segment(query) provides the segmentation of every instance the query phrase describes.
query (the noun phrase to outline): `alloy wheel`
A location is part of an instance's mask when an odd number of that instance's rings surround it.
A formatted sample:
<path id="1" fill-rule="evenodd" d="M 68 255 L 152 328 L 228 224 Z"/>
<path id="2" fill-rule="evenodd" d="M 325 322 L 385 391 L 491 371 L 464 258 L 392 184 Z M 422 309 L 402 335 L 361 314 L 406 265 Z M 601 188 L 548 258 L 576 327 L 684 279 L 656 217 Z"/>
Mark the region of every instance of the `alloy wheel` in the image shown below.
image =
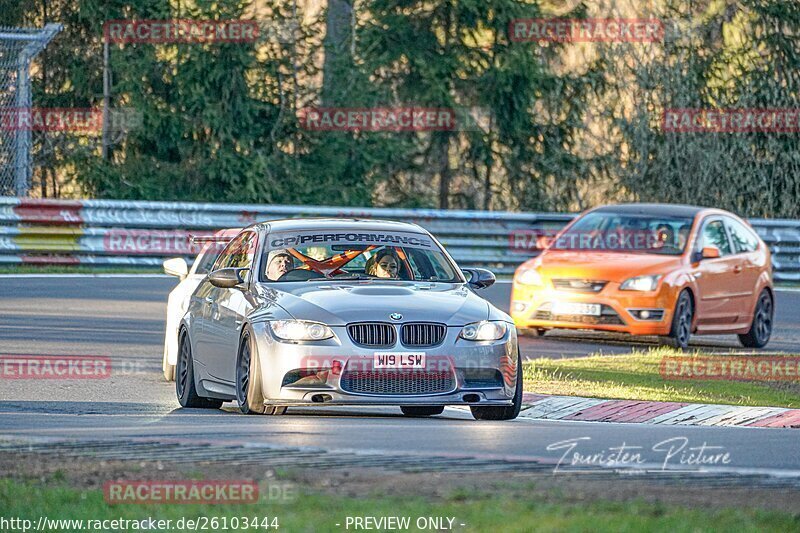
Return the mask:
<path id="1" fill-rule="evenodd" d="M 187 340 L 184 335 L 181 343 L 180 354 L 178 365 L 178 374 L 177 378 L 178 394 L 182 397 L 187 389 L 188 373 L 189 362 L 188 360 L 191 355 Z"/>
<path id="2" fill-rule="evenodd" d="M 768 340 L 771 334 L 773 318 L 772 300 L 768 294 L 764 293 L 761 297 L 759 303 L 756 316 L 756 334 L 759 341 L 762 342 Z"/>
<path id="3" fill-rule="evenodd" d="M 238 380 L 238 392 L 241 406 L 246 404 L 248 399 L 248 391 L 250 374 L 250 362 L 251 356 L 249 343 L 246 337 L 242 344 L 242 348 L 241 355 L 239 359 Z"/>
<path id="4" fill-rule="evenodd" d="M 684 294 L 681 298 L 678 311 L 679 321 L 677 331 L 677 339 L 680 345 L 684 346 L 688 344 L 691 333 L 691 328 L 693 313 L 691 301 L 688 296 Z"/>

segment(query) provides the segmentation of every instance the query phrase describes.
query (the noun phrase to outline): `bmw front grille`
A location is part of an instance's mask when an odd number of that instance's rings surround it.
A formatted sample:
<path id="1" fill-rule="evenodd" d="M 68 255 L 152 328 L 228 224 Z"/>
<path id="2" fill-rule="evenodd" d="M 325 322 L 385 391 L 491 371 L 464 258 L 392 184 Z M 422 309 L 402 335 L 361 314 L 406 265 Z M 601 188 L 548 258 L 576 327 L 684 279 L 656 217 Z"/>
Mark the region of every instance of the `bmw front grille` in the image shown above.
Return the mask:
<path id="1" fill-rule="evenodd" d="M 444 324 L 432 323 L 407 323 L 402 326 L 401 333 L 401 341 L 404 346 L 417 348 L 437 346 L 442 343 L 445 337 L 447 329 Z"/>
<path id="2" fill-rule="evenodd" d="M 372 348 L 387 348 L 395 345 L 396 341 L 396 330 L 392 324 L 376 322 L 367 322 L 363 323 L 355 323 L 347 326 L 348 333 L 352 341 L 356 344 L 360 346 Z"/>

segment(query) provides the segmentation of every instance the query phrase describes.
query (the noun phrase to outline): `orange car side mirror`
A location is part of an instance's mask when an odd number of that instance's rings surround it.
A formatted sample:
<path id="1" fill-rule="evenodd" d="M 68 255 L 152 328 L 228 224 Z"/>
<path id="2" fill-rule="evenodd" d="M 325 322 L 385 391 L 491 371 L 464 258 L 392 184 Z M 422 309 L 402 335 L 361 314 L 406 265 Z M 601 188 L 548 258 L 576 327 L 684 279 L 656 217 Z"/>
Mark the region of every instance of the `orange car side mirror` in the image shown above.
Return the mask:
<path id="1" fill-rule="evenodd" d="M 717 247 L 709 246 L 703 248 L 701 254 L 702 259 L 712 259 L 721 257 L 721 252 Z"/>

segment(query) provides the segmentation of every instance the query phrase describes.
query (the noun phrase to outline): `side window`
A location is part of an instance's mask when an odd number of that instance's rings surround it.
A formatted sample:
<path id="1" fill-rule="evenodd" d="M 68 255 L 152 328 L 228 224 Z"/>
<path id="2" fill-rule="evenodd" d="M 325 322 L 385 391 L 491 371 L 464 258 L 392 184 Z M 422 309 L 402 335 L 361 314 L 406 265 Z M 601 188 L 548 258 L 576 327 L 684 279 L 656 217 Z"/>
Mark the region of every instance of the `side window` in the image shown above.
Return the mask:
<path id="1" fill-rule="evenodd" d="M 758 237 L 751 230 L 741 223 L 731 218 L 725 218 L 726 221 L 736 253 L 747 253 L 752 252 L 758 249 L 759 243 Z"/>
<path id="2" fill-rule="evenodd" d="M 197 274 L 208 274 L 211 270 L 211 265 L 215 262 L 216 258 L 215 254 L 207 247 L 196 259 L 197 265 L 195 272 Z"/>
<path id="3" fill-rule="evenodd" d="M 713 221 L 706 223 L 703 229 L 702 240 L 702 247 L 711 246 L 717 247 L 720 251 L 722 257 L 732 253 L 730 243 L 722 220 L 713 220 Z"/>
<path id="4" fill-rule="evenodd" d="M 240 247 L 232 251 L 233 253 L 229 266 L 236 268 L 250 268 L 252 265 L 255 253 L 256 245 L 256 234 L 253 232 L 248 232 L 245 239 L 241 243 Z"/>
<path id="5" fill-rule="evenodd" d="M 253 260 L 255 249 L 255 233 L 251 232 L 247 232 L 239 235 L 230 242 L 217 259 L 212 270 L 217 270 L 221 268 L 249 268 Z"/>

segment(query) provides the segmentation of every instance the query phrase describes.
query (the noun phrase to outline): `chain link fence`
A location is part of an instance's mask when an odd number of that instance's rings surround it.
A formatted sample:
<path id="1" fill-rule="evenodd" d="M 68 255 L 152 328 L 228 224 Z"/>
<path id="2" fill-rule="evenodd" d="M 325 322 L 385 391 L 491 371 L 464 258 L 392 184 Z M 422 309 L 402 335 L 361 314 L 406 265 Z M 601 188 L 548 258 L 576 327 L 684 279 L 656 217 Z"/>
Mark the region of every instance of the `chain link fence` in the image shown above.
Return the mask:
<path id="1" fill-rule="evenodd" d="M 62 29 L 62 24 L 48 24 L 42 29 L 0 27 L 0 195 L 25 196 L 28 192 L 32 170 L 31 165 L 32 130 L 22 118 L 30 114 L 32 103 L 30 76 L 31 61 Z"/>

